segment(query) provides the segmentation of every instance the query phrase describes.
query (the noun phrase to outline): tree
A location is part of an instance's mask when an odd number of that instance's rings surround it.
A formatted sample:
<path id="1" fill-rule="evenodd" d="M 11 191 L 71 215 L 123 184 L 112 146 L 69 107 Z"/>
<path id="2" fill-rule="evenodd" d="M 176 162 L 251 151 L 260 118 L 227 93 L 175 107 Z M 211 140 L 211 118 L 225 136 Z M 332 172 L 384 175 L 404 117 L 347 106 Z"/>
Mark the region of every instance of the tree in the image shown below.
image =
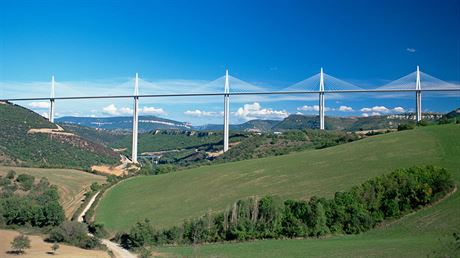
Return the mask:
<path id="1" fill-rule="evenodd" d="M 54 255 L 59 248 L 60 247 L 58 243 L 57 242 L 53 242 L 55 243 L 51 246 L 51 248 L 53 252 Z"/>
<path id="2" fill-rule="evenodd" d="M 9 170 L 6 177 L 9 179 L 13 179 L 15 177 L 16 173 L 14 170 Z"/>
<path id="3" fill-rule="evenodd" d="M 16 237 L 15 237 L 11 243 L 11 247 L 14 251 L 16 253 L 20 254 L 24 253 L 24 250 L 30 248 L 30 239 L 26 236 L 22 234 Z"/>

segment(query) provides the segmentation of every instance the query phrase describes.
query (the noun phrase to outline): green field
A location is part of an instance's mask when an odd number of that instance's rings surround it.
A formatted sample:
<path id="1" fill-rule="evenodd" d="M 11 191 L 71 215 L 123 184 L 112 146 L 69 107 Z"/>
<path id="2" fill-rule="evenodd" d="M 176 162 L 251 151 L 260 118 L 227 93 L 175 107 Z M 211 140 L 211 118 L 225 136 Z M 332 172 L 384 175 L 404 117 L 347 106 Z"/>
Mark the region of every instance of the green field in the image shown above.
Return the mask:
<path id="1" fill-rule="evenodd" d="M 458 176 L 460 146 L 460 127 L 455 124 L 445 126 L 435 126 L 371 137 L 364 140 L 325 149 L 301 152 L 288 155 L 202 167 L 181 172 L 157 176 L 136 177 L 125 181 L 108 191 L 96 211 L 96 221 L 104 223 L 110 230 L 126 230 L 136 222 L 148 217 L 158 228 L 178 224 L 187 218 L 199 217 L 205 213 L 224 209 L 236 200 L 256 195 L 260 196 L 271 194 L 285 198 L 306 199 L 314 195 L 326 197 L 331 196 L 334 192 L 347 189 L 368 179 L 384 173 L 388 173 L 397 168 L 430 164 L 441 165 L 446 167 Z"/>
<path id="2" fill-rule="evenodd" d="M 94 182 L 103 183 L 107 179 L 103 176 L 96 175 L 81 171 L 70 169 L 56 169 L 34 168 L 10 167 L 4 166 L 0 166 L 0 175 L 3 176 L 7 174 L 9 170 L 14 170 L 18 174 L 29 174 L 34 176 L 37 180 L 42 177 L 46 177 L 52 185 L 57 185 L 62 205 L 68 218 L 71 216 L 80 205 L 85 192 L 88 190 L 90 185 Z"/>

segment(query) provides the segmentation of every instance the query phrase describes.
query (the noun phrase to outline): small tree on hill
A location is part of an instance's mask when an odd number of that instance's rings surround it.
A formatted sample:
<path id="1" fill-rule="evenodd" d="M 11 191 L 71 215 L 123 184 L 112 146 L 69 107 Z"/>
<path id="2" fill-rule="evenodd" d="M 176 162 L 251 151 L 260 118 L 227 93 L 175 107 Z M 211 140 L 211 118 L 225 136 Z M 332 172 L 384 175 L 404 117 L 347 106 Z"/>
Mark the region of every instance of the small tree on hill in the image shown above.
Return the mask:
<path id="1" fill-rule="evenodd" d="M 26 236 L 22 234 L 16 237 L 15 237 L 11 243 L 11 247 L 16 253 L 20 254 L 24 253 L 24 250 L 30 248 L 30 239 Z"/>
<path id="2" fill-rule="evenodd" d="M 55 243 L 51 246 L 51 248 L 53 252 L 54 255 L 59 248 L 60 247 L 58 243 L 57 242 L 53 242 Z"/>

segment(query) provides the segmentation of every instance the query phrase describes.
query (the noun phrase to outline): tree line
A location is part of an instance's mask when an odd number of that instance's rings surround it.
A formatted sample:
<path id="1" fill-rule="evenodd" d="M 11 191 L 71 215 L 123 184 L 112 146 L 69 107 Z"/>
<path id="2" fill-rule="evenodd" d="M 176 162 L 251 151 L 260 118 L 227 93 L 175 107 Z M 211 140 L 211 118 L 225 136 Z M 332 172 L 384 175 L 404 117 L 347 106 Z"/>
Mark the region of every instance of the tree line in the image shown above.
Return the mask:
<path id="1" fill-rule="evenodd" d="M 414 167 L 406 169 L 399 169 L 389 174 L 371 179 L 344 192 L 337 192 L 331 199 L 313 197 L 308 200 L 285 200 L 272 196 L 239 200 L 226 210 L 215 214 L 208 214 L 200 218 L 184 221 L 181 225 L 157 231 L 149 220 L 142 221 L 135 224 L 128 233 L 118 233 L 116 239 L 124 248 L 133 249 L 155 245 L 176 244 L 191 244 L 206 243 L 237 240 L 241 241 L 254 239 L 313 237 L 319 237 L 329 234 L 356 234 L 367 231 L 387 219 L 398 218 L 433 202 L 443 197 L 455 187 L 452 177 L 445 169 L 431 166 L 424 167 Z"/>

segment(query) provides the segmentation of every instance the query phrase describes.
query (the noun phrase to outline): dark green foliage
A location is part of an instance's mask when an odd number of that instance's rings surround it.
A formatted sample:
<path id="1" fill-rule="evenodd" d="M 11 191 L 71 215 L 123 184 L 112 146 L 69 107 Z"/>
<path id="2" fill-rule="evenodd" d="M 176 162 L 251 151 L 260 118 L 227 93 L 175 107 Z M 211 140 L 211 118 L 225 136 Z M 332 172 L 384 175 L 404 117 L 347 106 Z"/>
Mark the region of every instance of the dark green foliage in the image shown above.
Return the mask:
<path id="1" fill-rule="evenodd" d="M 411 130 L 415 128 L 415 124 L 401 124 L 399 125 L 398 125 L 397 129 L 398 131 Z"/>
<path id="2" fill-rule="evenodd" d="M 444 196 L 454 188 L 454 183 L 449 173 L 445 169 L 428 166 L 423 168 L 417 167 L 397 170 L 387 175 L 378 177 L 370 180 L 345 192 L 337 192 L 333 199 L 328 199 L 312 197 L 308 202 L 304 201 L 287 200 L 283 202 L 275 197 L 267 196 L 260 199 L 254 198 L 236 201 L 231 208 L 212 216 L 208 215 L 201 218 L 186 221 L 179 227 L 161 230 L 155 230 L 152 224 L 147 220 L 136 224 L 128 234 L 124 234 L 117 239 L 127 248 L 137 248 L 151 245 L 174 244 L 194 244 L 208 242 L 289 237 L 318 237 L 333 233 L 358 234 L 366 231 L 374 227 L 379 223 L 388 218 L 397 218 L 433 202 Z"/>
<path id="3" fill-rule="evenodd" d="M 65 218 L 64 212 L 62 207 L 59 203 L 59 195 L 55 186 L 51 186 L 46 178 L 41 178 L 39 182 L 34 185 L 34 177 L 22 174 L 17 177 L 16 182 L 21 185 L 22 190 L 26 191 L 26 194 L 15 194 L 16 188 L 12 186 L 17 186 L 11 182 L 2 182 L 0 189 L 3 197 L 0 200 L 0 216 L 6 225 L 29 225 L 38 227 L 53 226 L 59 225 Z"/>
<path id="4" fill-rule="evenodd" d="M 26 174 L 20 174 L 16 179 L 16 183 L 17 181 L 20 185 L 23 191 L 28 191 L 32 188 L 35 178 L 34 176 Z"/>
<path id="5" fill-rule="evenodd" d="M 119 155 L 113 151 L 99 144 L 96 144 L 74 135 L 66 135 L 43 133 L 32 133 L 28 130 L 35 129 L 56 128 L 56 125 L 34 112 L 20 106 L 8 103 L 0 106 L 0 152 L 5 154 L 6 159 L 0 159 L 0 164 L 41 167 L 75 168 L 89 170 L 91 165 L 102 164 L 117 164 L 119 160 Z"/>
<path id="6" fill-rule="evenodd" d="M 93 249 L 101 244 L 96 237 L 88 236 L 87 226 L 84 224 L 72 221 L 65 221 L 60 225 L 52 229 L 47 240 L 51 242 L 63 242 L 80 247 L 86 249 Z"/>
<path id="7" fill-rule="evenodd" d="M 108 233 L 105 228 L 103 224 L 100 224 L 92 222 L 88 224 L 88 232 L 99 238 L 107 237 Z"/>
<path id="8" fill-rule="evenodd" d="M 11 179 L 13 179 L 15 177 L 16 173 L 14 170 L 9 170 L 6 176 L 6 178 Z"/>

